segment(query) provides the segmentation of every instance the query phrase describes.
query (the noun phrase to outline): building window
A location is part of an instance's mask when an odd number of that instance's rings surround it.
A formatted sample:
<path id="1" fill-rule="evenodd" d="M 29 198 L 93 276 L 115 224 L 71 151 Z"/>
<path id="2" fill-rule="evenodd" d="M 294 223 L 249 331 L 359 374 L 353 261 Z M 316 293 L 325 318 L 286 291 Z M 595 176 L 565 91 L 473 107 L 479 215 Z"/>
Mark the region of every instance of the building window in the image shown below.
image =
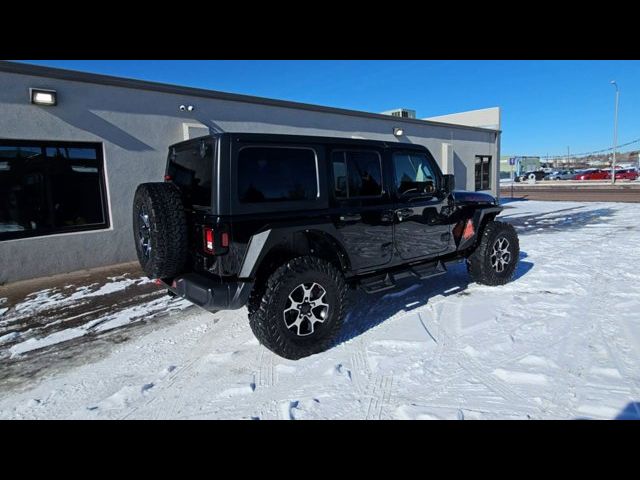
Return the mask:
<path id="1" fill-rule="evenodd" d="M 238 191 L 240 202 L 245 203 L 256 203 L 286 201 L 304 201 L 315 200 L 319 195 L 318 176 L 318 169 L 315 151 L 310 148 L 262 147 L 246 147 L 240 150 L 238 157 Z"/>
<path id="2" fill-rule="evenodd" d="M 108 228 L 107 204 L 101 143 L 86 143 L 25 141 L 15 141 L 1 140 L 0 145 L 0 240 L 37 236 L 85 230 Z"/>
<path id="3" fill-rule="evenodd" d="M 475 156 L 475 191 L 484 190 L 489 190 L 491 187 L 490 177 L 491 165 L 491 156 Z"/>
<path id="4" fill-rule="evenodd" d="M 382 175 L 381 160 L 378 152 L 366 151 L 333 151 L 332 158 L 334 178 L 334 190 L 336 198 L 346 198 L 382 196 Z"/>

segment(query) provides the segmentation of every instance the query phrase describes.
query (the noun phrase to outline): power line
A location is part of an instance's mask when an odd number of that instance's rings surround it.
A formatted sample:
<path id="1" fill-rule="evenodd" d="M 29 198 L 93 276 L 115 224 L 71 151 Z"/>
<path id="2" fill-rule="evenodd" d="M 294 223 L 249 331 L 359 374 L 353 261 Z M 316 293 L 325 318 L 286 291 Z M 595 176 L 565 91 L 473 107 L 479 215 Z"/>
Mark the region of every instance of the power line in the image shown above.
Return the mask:
<path id="1" fill-rule="evenodd" d="M 541 159 L 569 158 L 583 157 L 595 154 L 608 152 L 613 151 L 613 147 L 609 147 L 604 149 L 588 152 L 572 154 L 572 155 L 563 154 L 557 155 L 553 155 L 537 156 Z M 640 142 L 640 138 L 631 141 L 620 145 L 616 147 L 616 153 L 623 147 L 631 145 Z M 625 152 L 619 152 L 622 153 L 627 153 Z M 519 156 L 524 156 L 523 154 Z"/>

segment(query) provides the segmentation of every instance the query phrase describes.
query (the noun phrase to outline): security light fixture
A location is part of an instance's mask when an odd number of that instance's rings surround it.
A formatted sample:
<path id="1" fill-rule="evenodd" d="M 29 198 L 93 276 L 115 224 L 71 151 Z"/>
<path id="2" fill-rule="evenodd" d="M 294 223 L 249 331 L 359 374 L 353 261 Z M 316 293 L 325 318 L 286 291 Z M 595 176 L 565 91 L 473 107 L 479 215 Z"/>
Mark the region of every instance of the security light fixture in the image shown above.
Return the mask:
<path id="1" fill-rule="evenodd" d="M 399 137 L 403 135 L 404 134 L 404 130 L 401 128 L 397 128 L 397 127 L 393 129 L 393 132 L 394 136 Z"/>
<path id="2" fill-rule="evenodd" d="M 38 105 L 49 106 L 53 106 L 57 105 L 57 92 L 54 90 L 30 88 L 30 97 L 31 103 Z"/>

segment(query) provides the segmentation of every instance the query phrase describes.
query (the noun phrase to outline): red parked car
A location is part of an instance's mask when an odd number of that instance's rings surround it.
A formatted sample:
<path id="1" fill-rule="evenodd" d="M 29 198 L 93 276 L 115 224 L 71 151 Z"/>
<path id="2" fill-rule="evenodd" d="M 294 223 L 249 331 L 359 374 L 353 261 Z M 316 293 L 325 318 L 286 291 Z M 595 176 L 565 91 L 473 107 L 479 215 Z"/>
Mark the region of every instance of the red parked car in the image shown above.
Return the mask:
<path id="1" fill-rule="evenodd" d="M 616 171 L 615 176 L 616 180 L 635 180 L 637 179 L 639 175 L 638 174 L 635 170 L 631 169 L 626 169 L 622 170 Z M 609 177 L 607 178 L 610 178 L 610 174 Z"/>
<path id="2" fill-rule="evenodd" d="M 609 171 L 599 169 L 595 169 L 577 174 L 574 178 L 574 180 L 603 180 L 610 179 L 610 175 Z"/>

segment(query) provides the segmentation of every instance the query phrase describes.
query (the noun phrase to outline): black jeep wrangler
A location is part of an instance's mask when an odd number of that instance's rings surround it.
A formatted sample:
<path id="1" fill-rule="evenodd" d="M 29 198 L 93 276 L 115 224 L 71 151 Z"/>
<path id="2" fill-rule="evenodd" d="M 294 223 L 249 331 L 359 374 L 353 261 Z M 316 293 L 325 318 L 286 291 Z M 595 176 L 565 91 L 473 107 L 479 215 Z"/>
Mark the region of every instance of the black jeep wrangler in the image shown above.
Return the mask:
<path id="1" fill-rule="evenodd" d="M 492 196 L 483 193 L 454 191 L 454 175 L 443 175 L 431 153 L 424 146 L 353 139 L 267 134 L 222 133 L 181 142 L 170 147 L 164 182 L 139 184 L 133 202 L 133 227 L 138 258 L 147 276 L 163 281 L 170 291 L 210 311 L 247 307 L 250 326 L 261 343 L 284 358 L 297 359 L 327 349 L 335 342 L 346 312 L 349 287 L 360 287 L 371 294 L 392 288 L 404 277 L 423 279 L 445 273 L 445 262 L 466 260 L 472 280 L 489 285 L 501 285 L 512 279 L 519 257 L 519 241 L 513 226 L 494 220 L 502 208 Z"/>

